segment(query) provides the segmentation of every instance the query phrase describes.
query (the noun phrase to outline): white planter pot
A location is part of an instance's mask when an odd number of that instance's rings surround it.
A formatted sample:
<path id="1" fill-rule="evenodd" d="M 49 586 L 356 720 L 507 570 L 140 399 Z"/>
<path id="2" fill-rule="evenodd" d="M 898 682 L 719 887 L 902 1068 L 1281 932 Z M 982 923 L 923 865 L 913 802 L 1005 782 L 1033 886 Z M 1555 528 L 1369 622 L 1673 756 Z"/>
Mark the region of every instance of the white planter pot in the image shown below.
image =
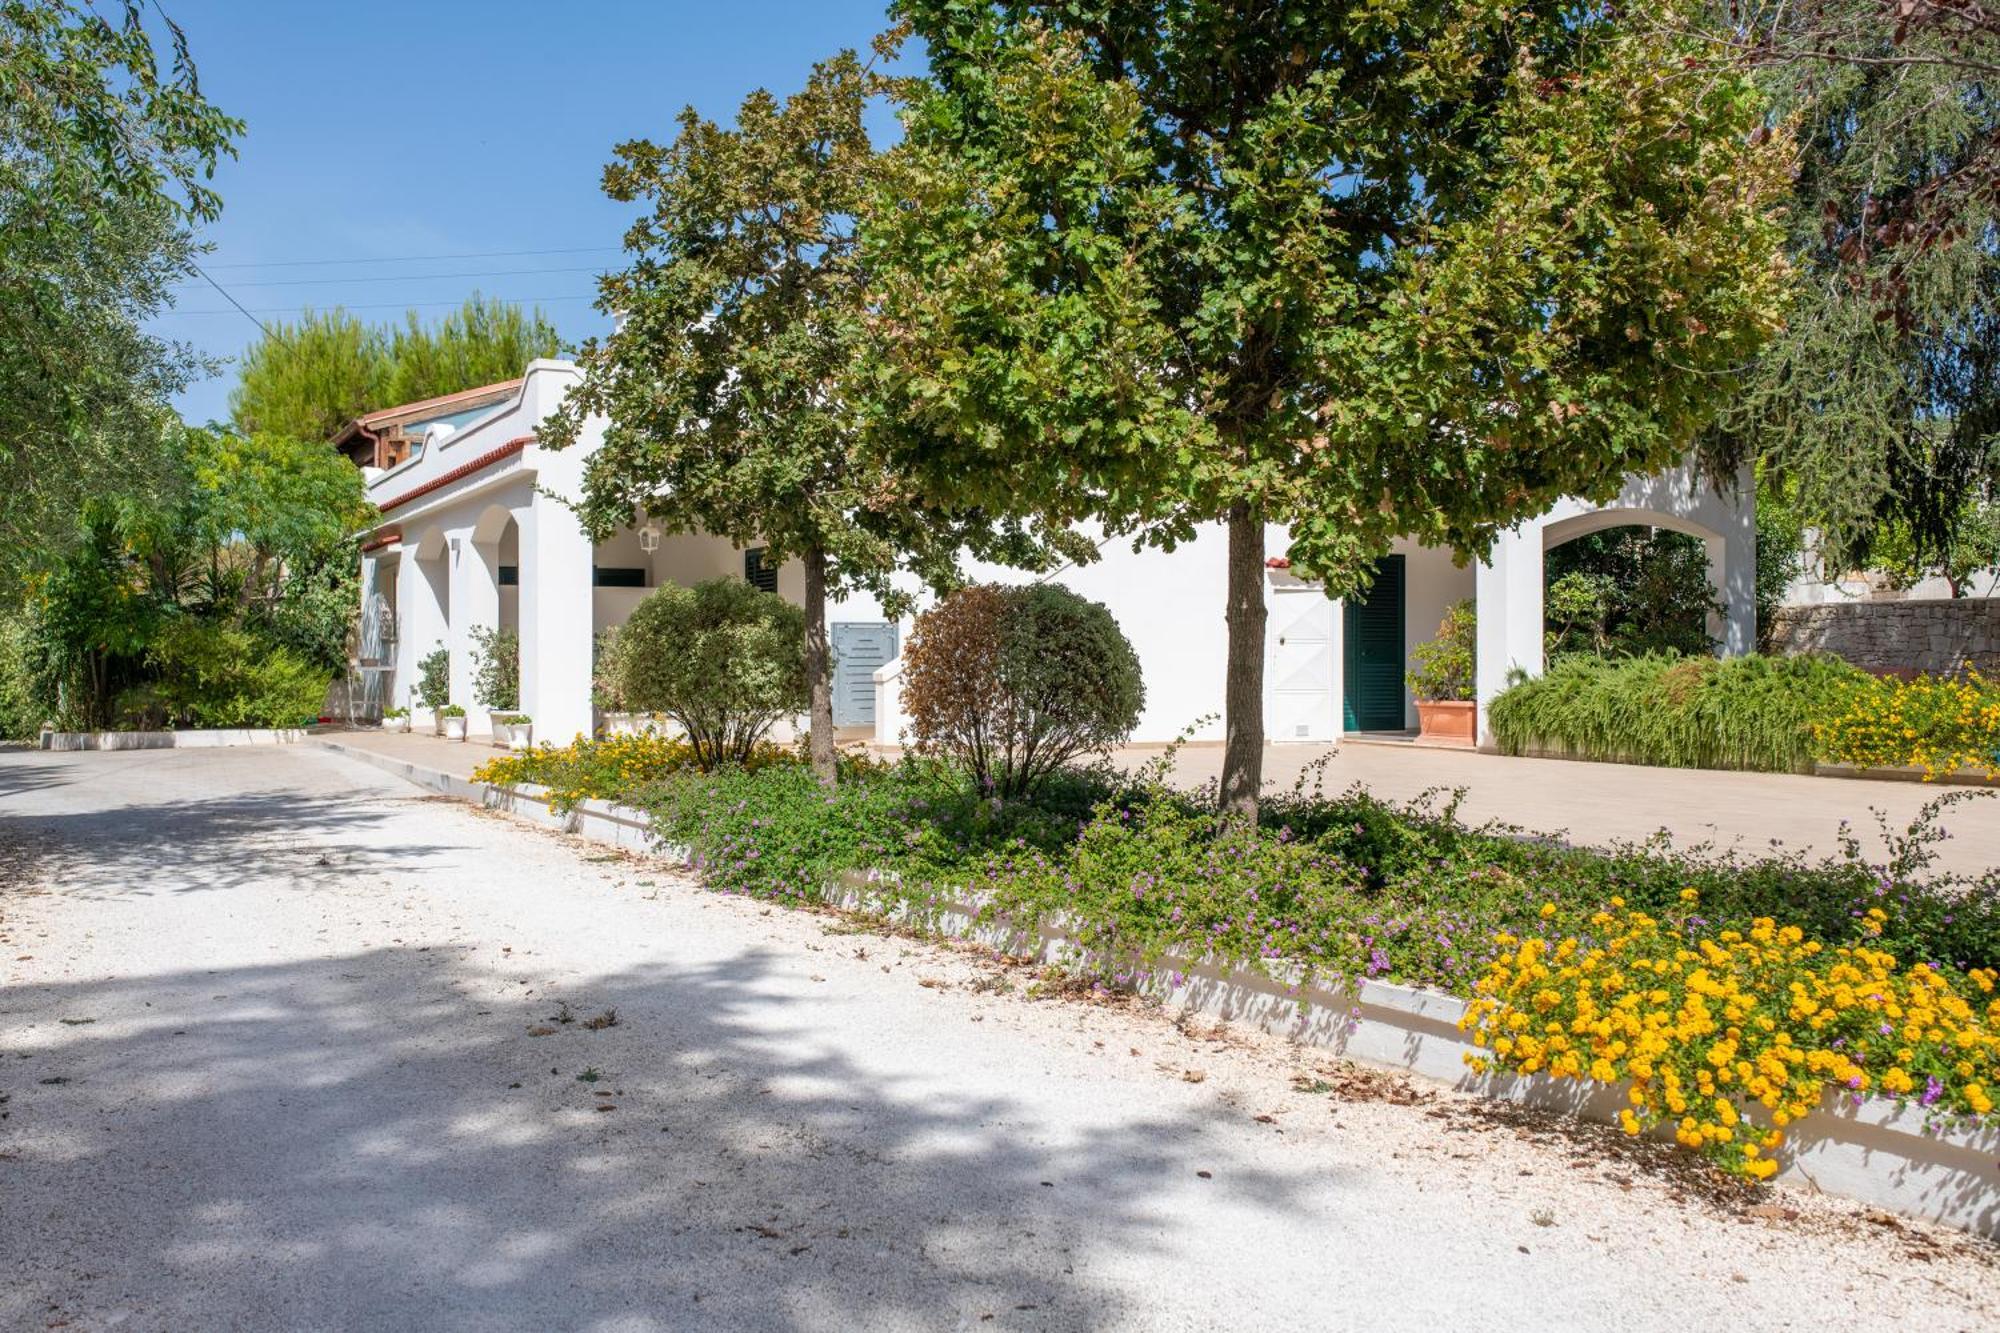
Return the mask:
<path id="1" fill-rule="evenodd" d="M 406 716 L 391 718 L 386 717 L 381 720 L 379 725 L 382 730 L 394 732 L 405 732 L 409 730 L 410 724 L 410 719 Z"/>
<path id="2" fill-rule="evenodd" d="M 463 716 L 450 716 L 440 719 L 441 733 L 447 740 L 465 741 L 467 732 L 467 719 Z"/>
<path id="3" fill-rule="evenodd" d="M 533 729 L 532 722 L 514 724 L 510 729 L 509 746 L 513 751 L 526 751 L 533 748 Z"/>

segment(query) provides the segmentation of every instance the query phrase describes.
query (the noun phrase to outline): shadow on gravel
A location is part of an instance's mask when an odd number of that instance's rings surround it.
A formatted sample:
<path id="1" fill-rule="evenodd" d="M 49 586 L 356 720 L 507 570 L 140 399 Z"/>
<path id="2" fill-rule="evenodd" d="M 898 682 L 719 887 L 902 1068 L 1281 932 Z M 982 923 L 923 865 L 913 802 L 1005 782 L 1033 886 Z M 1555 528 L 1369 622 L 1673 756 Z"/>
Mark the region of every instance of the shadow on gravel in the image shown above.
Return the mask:
<path id="1" fill-rule="evenodd" d="M 808 1013 L 768 984 L 781 960 L 760 950 L 693 972 L 632 971 L 563 992 L 578 1020 L 615 1005 L 615 1027 L 555 1022 L 558 1002 L 517 985 L 522 972 L 487 974 L 457 950 L 383 949 L 302 964 L 36 989 L 32 1027 L 13 1006 L 0 1077 L 11 1115 L 0 1132 L 0 1326 L 23 1327 L 63 1318 L 97 1326 L 131 1315 L 148 1326 L 775 1328 L 1080 1327 L 1122 1322 L 1128 1293 L 1104 1274 L 1106 1256 L 1147 1253 L 1165 1229 L 1149 1215 L 1156 1196 L 1193 1187 L 1212 1191 L 1213 1204 L 1298 1212 L 1294 1183 L 1235 1161 L 1204 1114 L 1163 1113 L 1145 1124 L 1076 1121 L 1058 1128 L 1007 1095 L 943 1102 L 790 1037 Z"/>
<path id="2" fill-rule="evenodd" d="M 13 815 L 0 822 L 0 832 L 35 850 L 33 864 L 50 892 L 88 900 L 227 889 L 280 875 L 300 890 L 334 886 L 345 876 L 373 871 L 422 870 L 424 862 L 450 848 L 427 844 L 366 845 L 359 836 L 392 818 L 395 805 L 365 796 L 331 798 L 282 789 L 204 799 L 191 797 L 53 815 Z"/>

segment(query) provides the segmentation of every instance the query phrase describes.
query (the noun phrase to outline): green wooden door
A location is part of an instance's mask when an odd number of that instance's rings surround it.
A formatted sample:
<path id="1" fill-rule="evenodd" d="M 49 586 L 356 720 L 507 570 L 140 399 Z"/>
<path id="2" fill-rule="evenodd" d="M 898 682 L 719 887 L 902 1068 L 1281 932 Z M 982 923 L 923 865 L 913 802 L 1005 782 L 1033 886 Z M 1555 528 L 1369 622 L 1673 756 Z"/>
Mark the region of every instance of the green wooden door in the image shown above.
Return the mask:
<path id="1" fill-rule="evenodd" d="M 1378 563 L 1375 578 L 1364 598 L 1348 598 L 1344 604 L 1343 631 L 1343 680 L 1344 728 L 1350 731 L 1399 731 L 1406 728 L 1404 688 L 1405 657 L 1404 592 L 1404 557 L 1394 554 Z"/>

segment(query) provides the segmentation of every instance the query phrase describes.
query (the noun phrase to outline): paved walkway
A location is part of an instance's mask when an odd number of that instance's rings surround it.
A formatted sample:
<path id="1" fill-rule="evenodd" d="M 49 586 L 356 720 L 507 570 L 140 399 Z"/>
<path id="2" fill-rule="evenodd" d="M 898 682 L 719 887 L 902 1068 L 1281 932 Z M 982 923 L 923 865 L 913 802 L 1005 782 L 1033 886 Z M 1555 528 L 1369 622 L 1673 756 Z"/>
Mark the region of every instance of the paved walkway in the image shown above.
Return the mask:
<path id="1" fill-rule="evenodd" d="M 1893 830 L 1903 831 L 1926 803 L 1954 790 L 1977 792 L 1940 819 L 1950 837 L 1938 847 L 1939 865 L 1974 875 L 2000 865 L 2000 795 L 1924 783 L 1659 768 L 1510 757 L 1394 743 L 1352 742 L 1342 745 L 1277 745 L 1266 751 L 1267 786 L 1287 790 L 1304 775 L 1334 793 L 1358 782 L 1380 796 L 1407 801 L 1431 792 L 1466 791 L 1461 814 L 1471 823 L 1492 820 L 1586 844 L 1643 840 L 1664 829 L 1681 845 L 1709 842 L 1755 855 L 1776 845 L 1817 855 L 1837 854 L 1841 823 L 1852 825 L 1869 856 L 1880 860 L 1882 844 L 1874 811 L 1884 811 Z M 428 735 L 355 731 L 337 739 L 462 776 L 503 751 L 475 742 L 450 742 Z M 1178 753 L 1174 780 L 1193 787 L 1216 779 L 1221 766 L 1220 745 L 1185 745 Z M 1162 747 L 1132 747 L 1117 752 L 1117 762 L 1134 769 L 1159 755 Z"/>
<path id="2" fill-rule="evenodd" d="M 689 887 L 667 872 L 406 787 L 357 761 L 304 745 L 279 749 L 0 755 L 0 1329 L 139 1329 L 1403 1329 L 1980 1328 L 2000 1305 L 2000 1250 L 1950 1234 L 1872 1224 L 1855 1207 L 1781 1190 L 1778 1221 L 1707 1200 L 1674 1158 L 1615 1135 L 1508 1117 L 1450 1094 L 1354 1073 L 1268 1040 L 1108 1007 L 1027 997 L 1028 977 L 951 952 Z"/>

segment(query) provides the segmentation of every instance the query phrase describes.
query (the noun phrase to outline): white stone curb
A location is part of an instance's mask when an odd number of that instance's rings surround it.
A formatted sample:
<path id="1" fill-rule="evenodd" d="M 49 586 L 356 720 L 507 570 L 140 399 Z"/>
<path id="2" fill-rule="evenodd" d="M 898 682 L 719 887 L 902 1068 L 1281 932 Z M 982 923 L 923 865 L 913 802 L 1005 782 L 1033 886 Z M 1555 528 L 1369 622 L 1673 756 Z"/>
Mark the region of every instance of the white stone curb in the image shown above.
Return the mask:
<path id="1" fill-rule="evenodd" d="M 39 738 L 39 748 L 51 751 L 120 751 L 124 750 L 258 746 L 301 743 L 309 735 L 304 729 L 215 729 L 211 730 L 71 732 L 42 731 Z"/>
<path id="2" fill-rule="evenodd" d="M 1476 1095 L 1609 1123 L 1628 1104 L 1620 1088 L 1594 1082 L 1471 1073 L 1464 1059 L 1476 1050 L 1457 1028 L 1466 1003 L 1449 995 L 1373 980 L 1338 989 L 1164 957 L 1144 967 L 1138 988 L 1175 1009 L 1185 1008 L 1262 1029 L 1357 1061 L 1430 1078 Z M 1873 1097 L 1859 1105 L 1830 1094 L 1824 1107 L 1788 1128 L 1779 1179 L 2000 1240 L 2000 1125 L 1927 1127 L 1921 1109 Z M 319 743 L 438 791 L 548 827 L 634 851 L 684 856 L 684 851 L 654 841 L 643 811 L 594 799 L 565 815 L 549 809 L 545 787 L 492 787 L 325 739 Z M 878 877 L 852 873 L 827 897 L 831 906 L 889 917 L 1018 956 L 1059 963 L 1088 962 L 1090 952 L 1077 939 L 1045 920 L 1031 933 L 1008 922 L 981 921 L 973 904 L 947 901 L 919 908 L 876 890 Z"/>

